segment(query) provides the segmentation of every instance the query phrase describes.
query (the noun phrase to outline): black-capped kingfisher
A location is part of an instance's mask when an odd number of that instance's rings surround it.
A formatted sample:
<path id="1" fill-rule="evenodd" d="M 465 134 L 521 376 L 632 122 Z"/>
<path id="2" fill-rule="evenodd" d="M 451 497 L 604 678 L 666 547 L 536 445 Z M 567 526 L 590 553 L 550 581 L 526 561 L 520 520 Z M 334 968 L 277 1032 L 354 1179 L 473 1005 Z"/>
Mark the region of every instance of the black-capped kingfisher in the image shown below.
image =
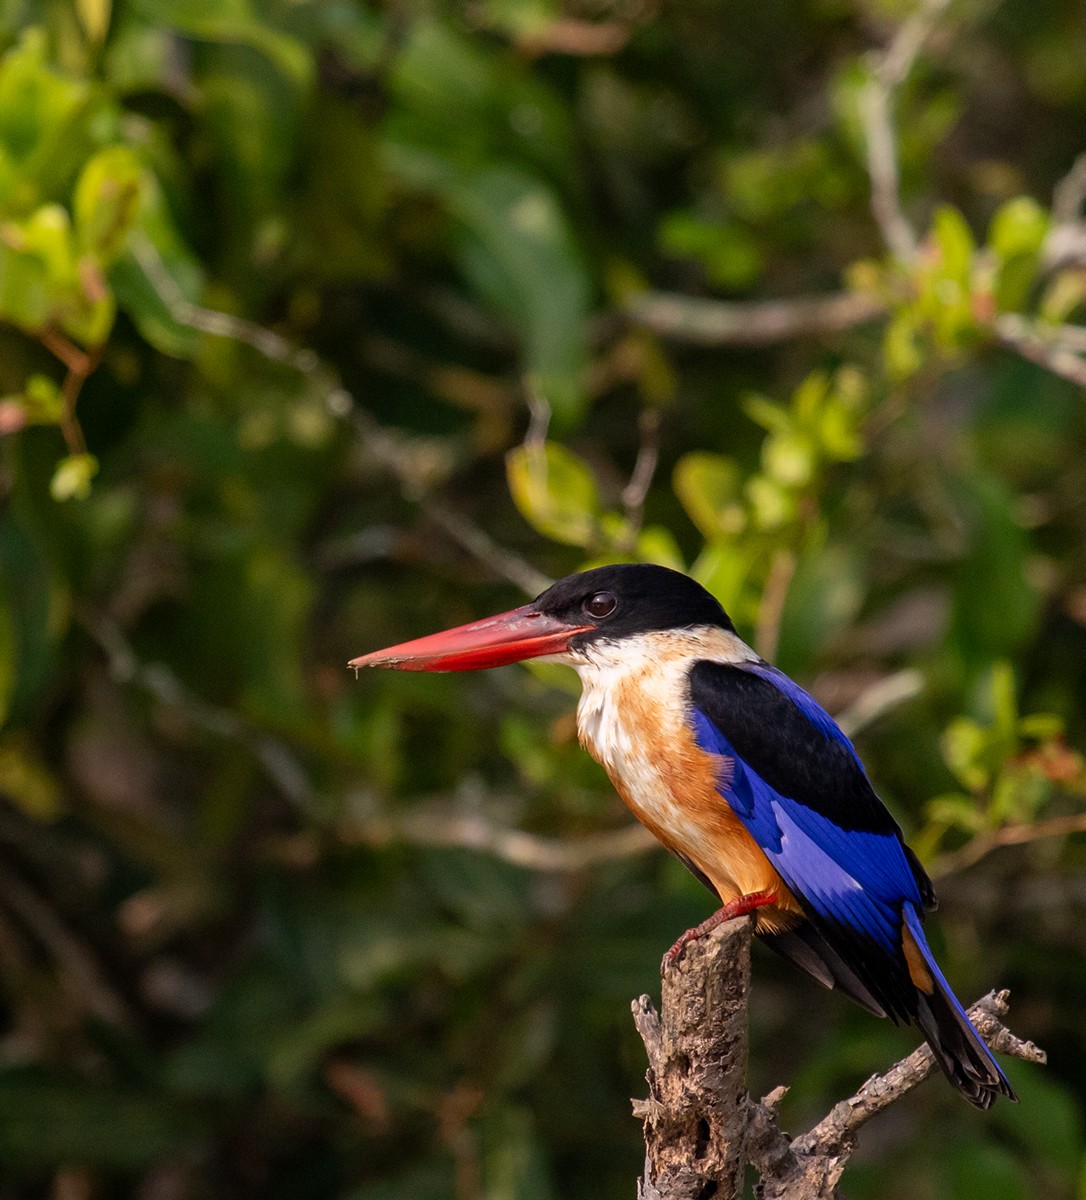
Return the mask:
<path id="1" fill-rule="evenodd" d="M 703 587 L 683 574 L 654 565 L 613 565 L 568 576 L 516 610 L 356 658 L 349 665 L 424 671 L 475 670 L 536 658 L 572 665 L 582 681 L 576 720 L 581 743 L 603 766 L 632 813 L 716 895 L 724 907 L 678 941 L 664 961 L 678 957 L 685 943 L 725 919 L 751 912 L 759 938 L 829 988 L 838 988 L 873 1014 L 919 1025 L 947 1079 L 974 1105 L 987 1109 L 999 1094 L 1016 1099 L 1007 1078 L 978 1035 L 935 961 L 923 929 L 924 912 L 936 907 L 932 883 L 872 786 L 851 741 L 813 697 L 742 642 L 724 609 Z"/>

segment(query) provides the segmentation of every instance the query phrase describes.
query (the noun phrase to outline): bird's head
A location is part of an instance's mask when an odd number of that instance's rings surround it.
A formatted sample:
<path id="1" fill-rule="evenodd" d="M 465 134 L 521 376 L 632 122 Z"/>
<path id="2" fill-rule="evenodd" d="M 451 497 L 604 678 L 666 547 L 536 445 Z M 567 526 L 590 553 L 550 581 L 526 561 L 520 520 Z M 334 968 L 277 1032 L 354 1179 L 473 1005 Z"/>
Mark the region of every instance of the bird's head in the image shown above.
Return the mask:
<path id="1" fill-rule="evenodd" d="M 624 564 L 597 568 L 561 579 L 526 605 L 502 614 L 355 658 L 348 665 L 353 668 L 371 666 L 420 671 L 457 671 L 482 669 L 542 657 L 572 660 L 602 642 L 613 643 L 651 632 L 707 627 L 734 633 L 734 627 L 721 606 L 701 585 L 681 573 L 656 565 Z"/>

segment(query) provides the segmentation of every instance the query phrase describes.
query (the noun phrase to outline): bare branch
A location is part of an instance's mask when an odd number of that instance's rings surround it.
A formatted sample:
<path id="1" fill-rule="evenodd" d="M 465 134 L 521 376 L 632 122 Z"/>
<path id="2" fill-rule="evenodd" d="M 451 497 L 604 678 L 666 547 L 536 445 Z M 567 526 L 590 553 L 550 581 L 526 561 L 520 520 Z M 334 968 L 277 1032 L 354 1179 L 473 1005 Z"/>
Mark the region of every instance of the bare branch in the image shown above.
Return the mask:
<path id="1" fill-rule="evenodd" d="M 49 905 L 24 881 L 13 872 L 0 865 L 0 893 L 6 906 L 20 919 L 63 969 L 63 974 L 76 986 L 78 1000 L 102 1022 L 120 1029 L 131 1029 L 134 1024 L 134 1016 L 128 1004 L 103 972 L 96 958 L 65 925 Z"/>
<path id="2" fill-rule="evenodd" d="M 763 658 L 771 660 L 776 656 L 785 602 L 797 565 L 796 553 L 790 549 L 780 549 L 774 555 L 762 596 L 757 618 L 754 647 Z"/>
<path id="3" fill-rule="evenodd" d="M 481 814 L 466 814 L 444 811 L 430 802 L 409 812 L 392 814 L 368 814 L 339 831 L 344 840 L 377 846 L 399 843 L 422 846 L 460 847 L 486 852 L 506 862 L 538 871 L 555 873 L 576 872 L 598 863 L 642 855 L 658 848 L 658 843 L 641 825 L 631 824 L 614 830 L 567 840 L 549 838 L 499 826 Z M 442 797 L 440 803 L 447 807 L 449 798 Z"/>
<path id="4" fill-rule="evenodd" d="M 643 523 L 645 501 L 657 468 L 659 455 L 661 420 L 660 411 L 655 408 L 648 408 L 642 411 L 639 420 L 640 443 L 637 458 L 629 480 L 621 495 L 626 517 L 626 539 L 631 549 Z"/>
<path id="5" fill-rule="evenodd" d="M 957 850 L 940 855 L 930 864 L 929 873 L 935 878 L 951 875 L 972 866 L 997 849 L 1009 846 L 1026 844 L 1051 838 L 1065 837 L 1077 833 L 1086 832 L 1086 812 L 1053 818 L 1035 823 L 1008 825 L 998 829 L 976 835 Z"/>
<path id="6" fill-rule="evenodd" d="M 998 341 L 1027 359 L 1081 387 L 1086 388 L 1086 356 L 1083 352 L 1083 340 L 1086 336 L 1086 330 L 1076 326 L 1047 326 L 1013 313 L 997 315 L 992 326 Z"/>
<path id="7" fill-rule="evenodd" d="M 1052 212 L 1053 220 L 1058 224 L 1068 224 L 1076 222 L 1081 218 L 1083 205 L 1086 200 L 1086 152 L 1078 155 L 1066 175 L 1058 181 L 1053 191 Z"/>
<path id="8" fill-rule="evenodd" d="M 729 921 L 705 937 L 689 944 L 677 962 L 663 971 L 661 1012 L 658 1016 L 646 995 L 633 1004 L 634 1021 L 648 1054 L 650 1099 L 633 1102 L 634 1115 L 644 1121 L 647 1151 L 645 1172 L 638 1189 L 639 1200 L 693 1200 L 713 1194 L 719 1200 L 737 1200 L 741 1195 L 746 1158 L 745 1133 L 748 1004 L 749 1000 L 751 920 L 744 917 Z"/>
<path id="9" fill-rule="evenodd" d="M 650 1099 L 634 1102 L 634 1115 L 644 1121 L 647 1151 L 645 1174 L 639 1187 L 639 1200 L 691 1200 L 711 1195 L 718 1200 L 737 1200 L 742 1194 L 743 1167 L 748 1161 L 762 1177 L 755 1193 L 763 1200 L 839 1200 L 837 1185 L 852 1155 L 862 1126 L 939 1070 L 930 1049 L 924 1044 L 882 1075 L 872 1076 L 854 1095 L 841 1102 L 806 1133 L 792 1140 L 780 1127 L 777 1110 L 786 1090 L 780 1087 L 757 1104 L 746 1098 L 746 1027 L 749 996 L 749 919 L 739 918 L 687 947 L 676 966 L 663 971 L 660 1015 L 644 995 L 633 1006 L 634 1020 L 648 1053 Z M 970 1009 L 970 1017 L 984 1041 L 999 1053 L 1038 1063 L 1046 1062 L 1044 1051 L 1006 1030 L 1001 1021 L 1008 1011 L 1008 992 L 990 993 Z"/>
<path id="10" fill-rule="evenodd" d="M 111 676 L 120 684 L 137 684 L 163 705 L 178 712 L 195 727 L 218 737 L 247 747 L 270 779 L 288 799 L 302 809 L 311 810 L 316 799 L 311 781 L 292 750 L 283 743 L 255 729 L 232 711 L 211 704 L 195 694 L 164 664 L 141 662 L 118 625 L 102 615 L 80 614 L 81 624 L 105 653 Z"/>
<path id="11" fill-rule="evenodd" d="M 313 374 L 321 365 L 318 356 L 311 350 L 299 349 L 284 337 L 254 322 L 223 312 L 202 307 L 192 303 L 181 292 L 150 239 L 142 234 L 136 234 L 129 240 L 133 255 L 157 296 L 177 324 L 203 333 L 248 345 L 265 358 L 291 366 L 305 374 Z"/>
<path id="12" fill-rule="evenodd" d="M 763 1200 L 835 1200 L 837 1184 L 854 1151 L 859 1131 L 868 1121 L 907 1094 L 938 1070 L 929 1047 L 923 1045 L 882 1075 L 874 1075 L 854 1095 L 836 1105 L 826 1117 L 806 1133 L 790 1141 L 779 1129 L 776 1110 L 783 1093 L 780 1088 L 751 1109 L 749 1143 L 752 1163 L 763 1177 L 759 1194 Z M 1008 1010 L 1008 992 L 990 993 L 969 1010 L 970 1017 L 984 1041 L 998 1053 L 1044 1064 L 1047 1055 L 1035 1045 L 1014 1035 L 1000 1023 Z"/>
<path id="13" fill-rule="evenodd" d="M 849 737 L 853 737 L 888 712 L 920 694 L 924 686 L 924 680 L 920 671 L 910 668 L 899 671 L 879 680 L 868 687 L 842 712 L 835 717 L 838 724 Z"/>
<path id="14" fill-rule="evenodd" d="M 632 297 L 627 306 L 627 314 L 634 324 L 674 341 L 708 347 L 724 345 L 753 346 L 770 345 L 802 336 L 833 334 L 885 317 L 885 305 L 876 298 L 860 293 L 842 293 L 806 296 L 790 299 L 736 303 L 670 293 L 648 292 Z"/>
<path id="15" fill-rule="evenodd" d="M 544 872 L 573 873 L 602 862 L 640 856 L 660 847 L 644 827 L 633 823 L 614 830 L 568 840 L 549 838 L 501 826 L 482 814 L 449 812 L 449 796 L 418 801 L 411 811 L 393 814 L 372 812 L 368 797 L 355 797 L 355 809 L 362 807 L 362 814 L 336 831 L 345 841 L 377 846 L 401 843 L 422 846 L 461 847 L 481 851 L 518 866 Z M 112 677 L 122 684 L 135 684 L 196 727 L 217 737 L 246 746 L 279 792 L 301 809 L 311 812 L 326 807 L 295 752 L 284 743 L 252 727 L 234 712 L 211 704 L 191 692 L 165 664 L 141 662 L 117 625 L 107 619 L 83 614 L 80 621 L 105 652 Z"/>
<path id="16" fill-rule="evenodd" d="M 852 1146 L 860 1127 L 938 1071 L 933 1054 L 925 1043 L 882 1075 L 873 1075 L 851 1098 L 840 1103 L 821 1121 L 805 1134 L 793 1140 L 793 1150 L 800 1155 L 824 1155 Z M 1008 1014 L 1009 991 L 990 992 L 969 1009 L 970 1018 L 985 1042 L 1000 1053 L 1040 1064 L 1047 1062 L 1046 1054 L 1033 1043 L 1018 1038 L 1003 1026 L 1000 1019 Z"/>
<path id="17" fill-rule="evenodd" d="M 160 301 L 179 325 L 250 346 L 265 358 L 288 365 L 306 376 L 323 376 L 327 380 L 325 403 L 335 418 L 350 418 L 368 451 L 395 477 L 403 493 L 471 555 L 533 597 L 553 582 L 525 561 L 501 547 L 463 515 L 432 499 L 416 477 L 406 469 L 405 454 L 396 453 L 393 436 L 380 429 L 336 378 L 335 373 L 311 350 L 299 349 L 278 334 L 255 323 L 229 314 L 194 305 L 182 295 L 151 242 L 143 236 L 132 239 L 133 253 Z"/>
<path id="18" fill-rule="evenodd" d="M 870 61 L 870 77 L 860 96 L 859 108 L 864 127 L 872 211 L 886 245 L 893 255 L 906 264 L 913 262 L 917 253 L 918 239 L 901 206 L 896 135 L 892 112 L 894 92 L 905 82 L 922 48 L 948 5 L 949 0 L 925 0 L 909 18 L 901 24 L 887 48 Z"/>

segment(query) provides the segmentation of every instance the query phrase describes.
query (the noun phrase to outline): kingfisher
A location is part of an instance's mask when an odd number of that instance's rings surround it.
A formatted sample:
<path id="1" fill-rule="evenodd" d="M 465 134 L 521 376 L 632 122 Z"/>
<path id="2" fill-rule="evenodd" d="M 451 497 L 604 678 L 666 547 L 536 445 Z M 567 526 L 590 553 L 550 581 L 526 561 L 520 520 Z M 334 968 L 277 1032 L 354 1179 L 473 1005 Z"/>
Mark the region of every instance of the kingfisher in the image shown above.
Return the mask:
<path id="1" fill-rule="evenodd" d="M 576 714 L 579 740 L 605 771 L 634 816 L 712 892 L 722 906 L 707 920 L 682 936 L 664 958 L 676 962 L 688 942 L 728 919 L 750 913 L 757 937 L 826 987 L 838 989 L 875 1015 L 919 1026 L 948 1081 L 972 1104 L 986 1110 L 998 1096 L 1017 1097 L 935 961 L 924 932 L 925 913 L 937 905 L 933 884 L 873 787 L 850 739 L 816 700 L 742 641 L 725 610 L 707 590 L 686 575 L 658 565 L 625 564 L 600 567 L 564 577 L 524 607 L 355 658 L 348 666 L 423 671 L 459 671 L 491 668 L 530 659 L 568 664 L 578 672 L 583 687 Z"/>

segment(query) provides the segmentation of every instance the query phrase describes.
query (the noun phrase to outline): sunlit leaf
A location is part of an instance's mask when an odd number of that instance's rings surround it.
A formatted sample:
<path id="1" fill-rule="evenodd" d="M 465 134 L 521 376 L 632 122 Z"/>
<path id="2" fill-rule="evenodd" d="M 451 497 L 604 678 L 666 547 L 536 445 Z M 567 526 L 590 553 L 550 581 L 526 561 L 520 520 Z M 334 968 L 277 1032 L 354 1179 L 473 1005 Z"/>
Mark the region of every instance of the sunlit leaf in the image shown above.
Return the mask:
<path id="1" fill-rule="evenodd" d="M 674 488 L 685 509 L 700 531 L 708 538 L 728 537 L 742 531 L 746 518 L 740 495 L 741 475 L 737 462 L 724 456 L 701 452 L 686 454 L 676 465 L 673 477 Z"/>
<path id="2" fill-rule="evenodd" d="M 558 443 L 548 442 L 542 445 L 522 445 L 509 452 L 506 462 L 507 475 L 512 496 L 522 514 L 541 533 L 565 543 L 585 547 L 593 543 L 600 514 L 598 493 L 592 473 L 582 461 Z"/>
<path id="3" fill-rule="evenodd" d="M 76 240 L 82 253 L 93 255 L 100 263 L 107 265 L 119 255 L 136 220 L 143 190 L 144 170 L 135 154 L 125 146 L 114 146 L 101 151 L 87 162 L 76 184 L 73 201 Z"/>
<path id="4" fill-rule="evenodd" d="M 54 499 L 61 502 L 73 499 L 85 499 L 90 493 L 91 483 L 98 469 L 97 459 L 93 455 L 81 453 L 66 456 L 57 463 L 50 485 L 50 491 Z"/>

